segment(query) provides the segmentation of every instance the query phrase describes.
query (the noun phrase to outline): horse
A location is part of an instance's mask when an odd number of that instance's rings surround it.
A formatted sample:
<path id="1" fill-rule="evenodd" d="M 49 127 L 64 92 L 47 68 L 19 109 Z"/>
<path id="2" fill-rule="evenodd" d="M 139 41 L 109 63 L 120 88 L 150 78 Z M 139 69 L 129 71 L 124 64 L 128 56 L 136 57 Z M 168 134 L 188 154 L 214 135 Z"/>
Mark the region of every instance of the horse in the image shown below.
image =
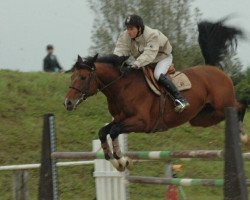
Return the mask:
<path id="1" fill-rule="evenodd" d="M 204 65 L 199 65 L 187 68 L 182 71 L 191 81 L 192 88 L 188 90 L 182 91 L 182 95 L 188 100 L 190 106 L 182 112 L 178 113 L 174 111 L 174 104 L 170 96 L 163 94 L 159 97 L 151 91 L 146 83 L 145 78 L 141 70 L 127 68 L 123 61 L 127 58 L 115 56 L 106 56 L 98 58 L 98 55 L 83 59 L 78 54 L 78 58 L 72 69 L 71 84 L 65 98 L 64 105 L 68 111 L 74 110 L 82 102 L 99 91 L 103 93 L 107 99 L 109 112 L 113 116 L 113 120 L 108 124 L 99 130 L 99 137 L 106 160 L 109 160 L 118 171 L 123 171 L 131 166 L 131 161 L 123 156 L 119 146 L 118 138 L 119 134 L 134 132 L 144 132 L 149 133 L 163 131 L 176 127 L 184 123 L 188 122 L 193 126 L 209 127 L 218 123 L 225 119 L 225 115 L 224 111 L 225 107 L 234 107 L 238 110 L 239 120 L 242 124 L 246 108 L 246 105 L 236 100 L 233 82 L 222 70 L 215 66 L 224 58 L 228 48 L 234 46 L 237 39 L 242 34 L 241 30 L 231 27 L 225 26 L 222 21 L 214 23 L 208 22 L 202 22 L 198 24 L 199 38 L 199 42 L 202 54 L 206 62 Z M 249 143 L 248 136 L 241 131 L 241 138 L 244 143 Z M 107 140 L 108 133 L 112 139 L 113 153 L 107 141 Z"/>

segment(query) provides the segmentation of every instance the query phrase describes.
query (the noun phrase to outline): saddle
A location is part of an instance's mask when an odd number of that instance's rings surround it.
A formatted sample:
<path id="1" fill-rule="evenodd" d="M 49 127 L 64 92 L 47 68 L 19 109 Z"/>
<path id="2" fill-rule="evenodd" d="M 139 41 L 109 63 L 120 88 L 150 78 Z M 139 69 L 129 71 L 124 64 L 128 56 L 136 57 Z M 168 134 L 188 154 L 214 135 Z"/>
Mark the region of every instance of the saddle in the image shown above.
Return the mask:
<path id="1" fill-rule="evenodd" d="M 175 70 L 175 68 L 173 64 L 172 64 L 169 69 L 166 75 L 175 85 L 179 91 L 181 91 L 189 89 L 192 87 L 191 83 L 187 76 L 183 73 Z M 151 90 L 156 94 L 160 96 L 162 93 L 162 89 L 161 88 L 155 79 L 154 76 L 153 69 L 154 71 L 154 66 L 150 65 L 143 67 L 143 69 L 144 75 L 147 83 Z"/>

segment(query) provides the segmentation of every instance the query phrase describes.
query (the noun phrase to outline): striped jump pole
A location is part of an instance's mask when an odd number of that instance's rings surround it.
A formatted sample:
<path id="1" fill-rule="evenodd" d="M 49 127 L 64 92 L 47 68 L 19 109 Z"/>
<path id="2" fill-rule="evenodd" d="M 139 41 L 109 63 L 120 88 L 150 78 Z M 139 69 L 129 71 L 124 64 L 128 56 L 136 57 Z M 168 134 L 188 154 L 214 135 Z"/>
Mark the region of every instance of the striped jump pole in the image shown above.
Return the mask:
<path id="1" fill-rule="evenodd" d="M 126 179 L 131 183 L 147 184 L 166 185 L 188 186 L 223 186 L 224 184 L 224 180 L 222 179 L 193 179 L 183 178 L 185 179 L 179 178 L 166 178 L 154 177 L 136 176 L 127 176 Z M 247 186 L 250 186 L 250 180 L 249 178 L 246 182 Z"/>
<path id="2" fill-rule="evenodd" d="M 128 152 L 123 155 L 130 157 L 129 158 L 137 160 L 165 160 L 175 158 L 197 158 L 210 160 L 215 159 L 222 159 L 224 156 L 224 152 L 221 150 L 195 150 L 193 151 L 150 151 Z M 97 152 L 56 152 L 52 153 L 52 157 L 54 158 L 61 159 L 74 159 L 89 160 L 100 159 L 104 159 L 104 155 L 103 152 L 99 151 Z M 241 154 L 245 160 L 250 160 L 250 152 L 246 153 Z"/>

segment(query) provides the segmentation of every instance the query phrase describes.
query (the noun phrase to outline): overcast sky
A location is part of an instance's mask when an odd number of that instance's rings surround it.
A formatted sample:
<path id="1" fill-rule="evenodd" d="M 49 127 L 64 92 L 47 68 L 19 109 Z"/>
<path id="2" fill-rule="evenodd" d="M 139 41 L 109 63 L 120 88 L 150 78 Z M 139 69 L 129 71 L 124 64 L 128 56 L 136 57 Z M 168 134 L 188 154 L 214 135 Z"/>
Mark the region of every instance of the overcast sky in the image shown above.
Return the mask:
<path id="1" fill-rule="evenodd" d="M 88 56 L 88 50 L 91 44 L 91 33 L 94 14 L 89 8 L 86 0 L 76 0 L 72 1 L 66 0 L 7 0 L 1 0 L 0 7 L 0 69 L 8 69 L 26 71 L 38 71 L 42 70 L 42 61 L 46 53 L 45 49 L 46 45 L 52 43 L 55 47 L 55 52 L 59 61 L 65 69 L 69 69 L 74 62 L 78 54 L 84 56 Z M 232 13 L 237 14 L 236 18 L 230 21 L 230 23 L 244 28 L 250 37 L 250 0 L 195 0 L 193 5 L 200 9 L 203 14 L 203 18 L 208 19 L 218 19 Z M 250 41 L 244 41 L 239 44 L 239 56 L 245 65 L 250 65 Z"/>
<path id="2" fill-rule="evenodd" d="M 90 39 L 93 20 L 93 13 L 89 10 L 86 0 L 73 0 L 75 1 L 66 0 L 1 0 L 0 7 L 0 68 L 17 69 L 24 71 L 35 71 L 42 70 L 42 61 L 46 53 L 45 49 L 47 44 L 52 43 L 55 48 L 55 53 L 57 56 L 59 61 L 65 69 L 70 68 L 77 57 L 78 54 L 84 56 L 88 55 L 88 49 L 91 43 Z"/>

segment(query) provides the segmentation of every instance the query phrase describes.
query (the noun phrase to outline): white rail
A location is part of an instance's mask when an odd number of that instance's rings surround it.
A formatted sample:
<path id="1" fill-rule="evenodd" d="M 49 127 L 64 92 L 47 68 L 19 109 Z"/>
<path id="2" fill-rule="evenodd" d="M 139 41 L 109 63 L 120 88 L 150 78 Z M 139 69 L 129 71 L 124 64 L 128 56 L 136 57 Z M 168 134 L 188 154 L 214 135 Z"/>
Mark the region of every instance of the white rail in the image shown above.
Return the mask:
<path id="1" fill-rule="evenodd" d="M 42 164 L 23 164 L 21 165 L 12 165 L 0 166 L 0 171 L 14 170 L 35 169 L 40 168 L 40 165 Z M 59 167 L 64 166 L 72 166 L 89 165 L 94 164 L 94 161 L 74 161 L 70 162 L 59 162 L 55 164 Z"/>

